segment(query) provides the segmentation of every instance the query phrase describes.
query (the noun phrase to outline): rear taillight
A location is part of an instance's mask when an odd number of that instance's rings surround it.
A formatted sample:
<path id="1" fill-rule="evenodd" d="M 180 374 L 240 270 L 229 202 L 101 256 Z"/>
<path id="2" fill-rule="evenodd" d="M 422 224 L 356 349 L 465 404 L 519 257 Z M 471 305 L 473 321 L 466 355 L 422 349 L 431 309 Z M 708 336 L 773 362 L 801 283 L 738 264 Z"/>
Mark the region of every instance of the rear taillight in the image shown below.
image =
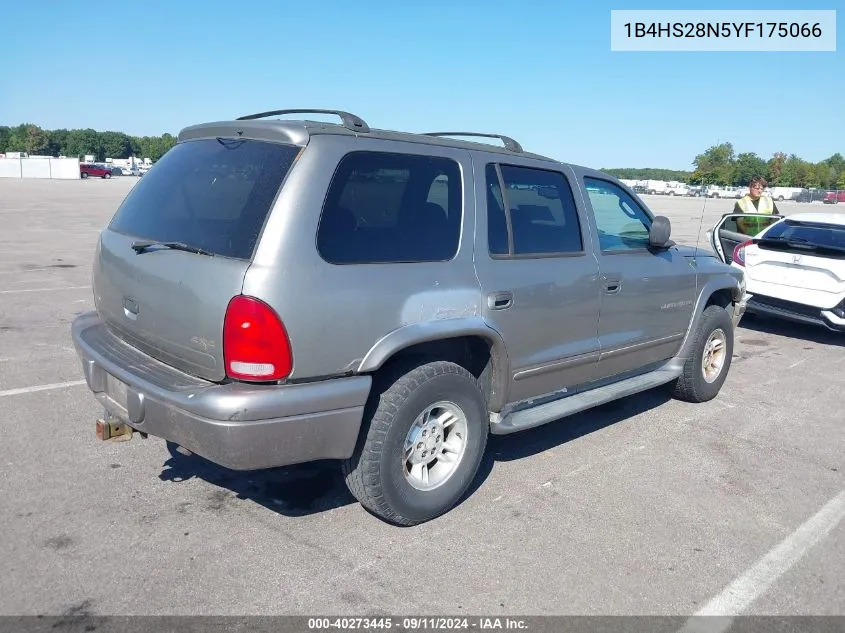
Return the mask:
<path id="1" fill-rule="evenodd" d="M 292 352 L 287 332 L 281 320 L 272 308 L 258 299 L 238 294 L 229 303 L 224 320 L 223 337 L 223 351 L 226 373 L 229 378 L 252 381 L 273 381 L 282 379 L 288 376 L 292 369 Z"/>
<path id="2" fill-rule="evenodd" d="M 753 244 L 753 241 L 747 241 L 737 245 L 734 250 L 732 256 L 732 261 L 740 265 L 741 266 L 745 266 L 745 250 L 747 246 Z"/>

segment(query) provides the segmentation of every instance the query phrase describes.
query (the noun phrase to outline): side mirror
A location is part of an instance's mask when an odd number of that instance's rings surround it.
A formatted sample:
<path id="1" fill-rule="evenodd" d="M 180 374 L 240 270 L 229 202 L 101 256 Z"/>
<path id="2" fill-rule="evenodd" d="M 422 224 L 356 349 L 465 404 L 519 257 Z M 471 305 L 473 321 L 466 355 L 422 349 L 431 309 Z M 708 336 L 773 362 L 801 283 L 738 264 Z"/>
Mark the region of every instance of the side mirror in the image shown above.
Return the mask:
<path id="1" fill-rule="evenodd" d="M 649 234 L 649 245 L 656 248 L 665 249 L 676 245 L 670 238 L 671 232 L 671 224 L 669 219 L 664 216 L 656 216 L 653 221 Z"/>

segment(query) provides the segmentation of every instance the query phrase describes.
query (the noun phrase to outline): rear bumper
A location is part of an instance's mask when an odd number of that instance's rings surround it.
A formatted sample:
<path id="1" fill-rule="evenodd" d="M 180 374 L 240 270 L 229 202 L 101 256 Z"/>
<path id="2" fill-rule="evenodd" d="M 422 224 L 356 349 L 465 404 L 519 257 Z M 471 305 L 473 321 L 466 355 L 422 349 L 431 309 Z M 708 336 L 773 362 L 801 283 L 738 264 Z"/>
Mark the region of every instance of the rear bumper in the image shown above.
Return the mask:
<path id="1" fill-rule="evenodd" d="M 845 332 L 845 318 L 840 317 L 830 310 L 826 310 L 816 307 L 767 296 L 758 294 L 751 296 L 748 302 L 748 311 L 780 318 L 791 321 L 824 327 L 834 332 Z"/>
<path id="2" fill-rule="evenodd" d="M 138 431 L 173 442 L 222 466 L 237 470 L 262 469 L 324 459 L 342 459 L 351 456 L 355 446 L 371 384 L 370 376 L 359 376 L 293 385 L 249 385 L 240 383 L 216 384 L 187 375 L 143 354 L 110 334 L 94 311 L 77 316 L 71 327 L 73 343 L 81 360 L 86 381 L 93 394 L 109 413 Z"/>

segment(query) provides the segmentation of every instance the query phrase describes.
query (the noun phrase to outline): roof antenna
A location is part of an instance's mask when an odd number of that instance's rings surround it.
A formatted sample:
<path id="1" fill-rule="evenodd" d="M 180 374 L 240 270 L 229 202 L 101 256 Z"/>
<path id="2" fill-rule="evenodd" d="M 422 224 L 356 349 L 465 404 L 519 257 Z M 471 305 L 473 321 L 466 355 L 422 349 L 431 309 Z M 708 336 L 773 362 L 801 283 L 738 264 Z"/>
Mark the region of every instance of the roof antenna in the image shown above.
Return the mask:
<path id="1" fill-rule="evenodd" d="M 702 189 L 702 192 L 704 196 L 704 202 L 701 213 L 699 226 L 697 236 L 694 252 L 693 259 L 694 264 L 697 266 L 697 253 L 700 240 L 700 236 L 703 223 L 703 219 L 706 207 L 706 203 L 708 196 L 706 195 L 706 191 Z"/>

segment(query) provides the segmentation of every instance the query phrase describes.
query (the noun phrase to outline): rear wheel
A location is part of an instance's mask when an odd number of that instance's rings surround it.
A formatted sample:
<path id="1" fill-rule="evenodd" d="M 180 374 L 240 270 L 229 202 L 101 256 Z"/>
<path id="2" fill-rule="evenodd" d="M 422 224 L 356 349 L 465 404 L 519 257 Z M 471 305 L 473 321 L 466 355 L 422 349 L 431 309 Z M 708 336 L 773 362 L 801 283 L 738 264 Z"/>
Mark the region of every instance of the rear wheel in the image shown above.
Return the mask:
<path id="1" fill-rule="evenodd" d="M 476 475 L 486 446 L 488 434 L 488 414 L 484 397 L 475 378 L 463 367 L 447 361 L 435 361 L 422 364 L 391 368 L 376 376 L 373 391 L 358 444 L 352 457 L 343 463 L 343 472 L 350 491 L 365 508 L 385 521 L 399 525 L 415 525 L 442 515 L 459 502 Z"/>
<path id="2" fill-rule="evenodd" d="M 701 316 L 692 352 L 686 361 L 681 375 L 673 384 L 673 396 L 681 400 L 698 403 L 711 400 L 717 396 L 725 381 L 730 368 L 734 348 L 733 324 L 727 310 L 717 305 L 711 305 L 706 308 Z"/>

